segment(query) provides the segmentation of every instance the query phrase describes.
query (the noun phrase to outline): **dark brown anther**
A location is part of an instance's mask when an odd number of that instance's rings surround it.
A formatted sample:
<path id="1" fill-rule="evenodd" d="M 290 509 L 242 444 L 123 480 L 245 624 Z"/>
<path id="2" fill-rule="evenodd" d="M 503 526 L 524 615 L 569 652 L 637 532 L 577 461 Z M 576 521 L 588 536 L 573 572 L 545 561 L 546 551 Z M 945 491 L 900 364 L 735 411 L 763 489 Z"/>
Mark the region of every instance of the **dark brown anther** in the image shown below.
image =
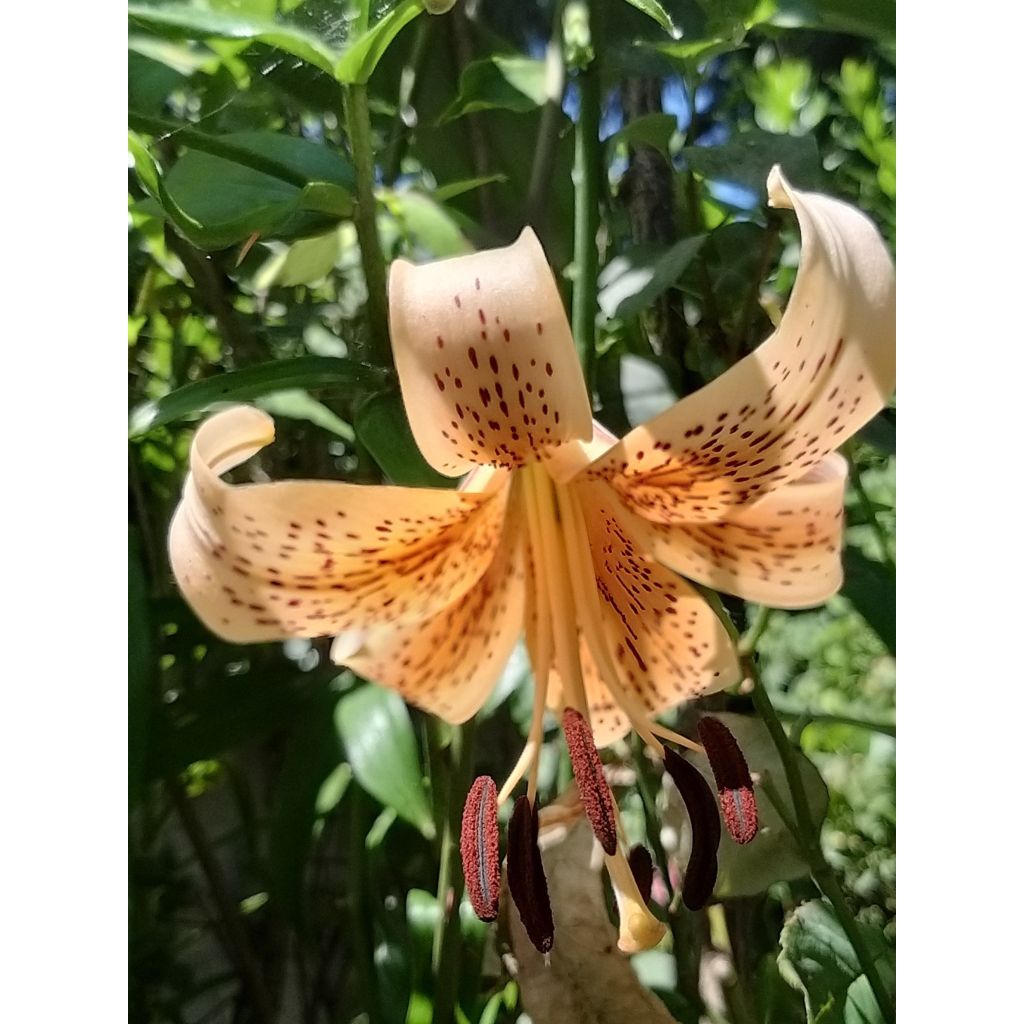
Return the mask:
<path id="1" fill-rule="evenodd" d="M 574 776 L 586 814 L 596 837 L 606 854 L 613 855 L 617 847 L 617 833 L 614 801 L 603 771 L 603 766 L 594 742 L 592 730 L 583 715 L 574 708 L 568 707 L 563 712 L 562 723 Z"/>
<path id="2" fill-rule="evenodd" d="M 698 769 L 674 751 L 666 747 L 664 758 L 665 767 L 682 796 L 690 820 L 692 837 L 691 852 L 685 873 L 682 894 L 684 904 L 691 910 L 698 910 L 705 906 L 712 894 L 717 876 L 717 851 L 721 835 L 721 822 L 713 793 Z"/>
<path id="3" fill-rule="evenodd" d="M 492 777 L 484 776 L 475 780 L 466 799 L 462 820 L 460 848 L 464 876 L 472 907 L 480 919 L 488 922 L 496 919 L 498 913 L 500 876 L 499 832 L 497 814 L 497 787 Z"/>
<path id="4" fill-rule="evenodd" d="M 546 954 L 553 948 L 554 926 L 546 879 L 537 840 L 538 834 L 537 812 L 525 795 L 516 800 L 508 828 L 507 872 L 509 889 L 528 936 L 539 952 Z"/>
<path id="5" fill-rule="evenodd" d="M 651 854 L 643 844 L 637 844 L 630 849 L 628 857 L 628 863 L 640 894 L 645 903 L 649 902 L 652 888 L 654 867 Z"/>
<path id="6" fill-rule="evenodd" d="M 750 843 L 756 836 L 758 831 L 758 811 L 752 781 L 746 760 L 737 742 L 727 727 L 718 718 L 704 717 L 698 721 L 697 728 L 699 738 L 705 749 L 717 785 L 719 802 L 727 830 L 734 841 L 740 844 Z"/>

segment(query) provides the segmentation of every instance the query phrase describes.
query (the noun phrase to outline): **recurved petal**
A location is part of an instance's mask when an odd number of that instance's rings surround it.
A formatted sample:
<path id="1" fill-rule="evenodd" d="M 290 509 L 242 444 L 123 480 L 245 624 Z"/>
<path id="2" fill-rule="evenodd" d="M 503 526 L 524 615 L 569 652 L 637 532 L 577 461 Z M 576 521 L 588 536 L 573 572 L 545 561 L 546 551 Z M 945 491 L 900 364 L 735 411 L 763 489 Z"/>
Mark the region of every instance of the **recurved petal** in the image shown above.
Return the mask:
<path id="1" fill-rule="evenodd" d="M 733 685 L 739 678 L 739 666 L 729 636 L 715 614 L 694 588 L 658 563 L 644 550 L 642 527 L 606 485 L 579 483 L 580 503 L 584 515 L 595 576 L 602 604 L 604 635 L 622 685 L 633 692 L 648 715 L 655 715 L 686 700 Z M 595 740 L 600 747 L 627 733 L 629 725 L 600 676 L 589 649 L 584 646 L 582 660 Z"/>
<path id="2" fill-rule="evenodd" d="M 527 227 L 513 245 L 419 266 L 398 259 L 392 266 L 389 289 L 391 335 L 404 401 L 415 439 L 426 459 L 440 472 L 455 476 L 480 463 L 512 468 L 541 457 L 548 449 L 571 439 L 590 438 L 591 416 L 588 396 L 557 287 L 535 234 Z"/>
<path id="3" fill-rule="evenodd" d="M 591 465 L 586 474 L 609 480 L 632 510 L 654 522 L 671 523 L 721 520 L 793 479 L 801 477 L 878 412 L 890 394 L 895 380 L 895 286 L 892 260 L 874 225 L 855 208 L 827 196 L 792 189 L 776 167 L 767 181 L 772 204 L 795 209 L 802 234 L 801 263 L 787 310 L 776 332 L 755 351 L 705 387 L 632 432 Z"/>
<path id="4" fill-rule="evenodd" d="M 819 604 L 837 592 L 842 582 L 841 546 L 844 517 L 844 488 L 847 472 L 846 460 L 834 452 L 801 479 L 792 481 L 720 522 L 670 525 L 646 522 L 641 525 L 652 553 L 659 561 L 680 573 L 714 589 L 731 593 L 748 600 L 780 608 L 803 608 Z"/>
<path id="5" fill-rule="evenodd" d="M 458 600 L 487 572 L 501 537 L 507 493 L 507 473 L 496 472 L 479 493 L 414 488 L 365 486 L 332 481 L 301 481 L 232 485 L 219 478 L 274 440 L 273 420 L 257 409 L 240 405 L 215 415 L 199 427 L 192 445 L 189 476 L 171 526 L 169 545 L 171 564 L 182 593 L 205 624 L 222 638 L 243 644 L 296 636 L 311 637 L 334 634 L 372 622 L 380 624 L 421 620 Z"/>
<path id="6" fill-rule="evenodd" d="M 508 515 L 500 544 L 490 567 L 467 593 L 426 621 L 393 625 L 339 636 L 332 647 L 332 659 L 377 683 L 397 690 L 404 699 L 452 723 L 464 722 L 479 710 L 505 666 L 523 626 L 525 591 L 523 532 L 517 516 Z"/>

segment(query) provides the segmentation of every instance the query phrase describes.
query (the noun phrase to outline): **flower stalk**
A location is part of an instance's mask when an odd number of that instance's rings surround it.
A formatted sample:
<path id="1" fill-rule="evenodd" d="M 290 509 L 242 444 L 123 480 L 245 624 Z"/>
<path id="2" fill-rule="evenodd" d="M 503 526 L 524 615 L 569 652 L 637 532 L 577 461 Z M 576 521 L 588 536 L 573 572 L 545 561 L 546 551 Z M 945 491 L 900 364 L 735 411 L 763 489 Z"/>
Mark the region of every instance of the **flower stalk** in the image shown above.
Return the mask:
<path id="1" fill-rule="evenodd" d="M 367 290 L 368 361 L 376 365 L 391 367 L 393 363 L 388 331 L 388 313 L 386 283 L 386 265 L 376 223 L 376 211 L 374 155 L 370 124 L 367 88 L 366 84 L 352 84 L 344 88 L 344 113 L 355 172 L 356 196 L 354 218 Z"/>
<path id="2" fill-rule="evenodd" d="M 599 135 L 601 108 L 600 70 L 601 28 L 602 13 L 600 4 L 587 4 L 592 58 L 577 76 L 580 99 L 580 108 L 575 134 L 575 159 L 573 173 L 575 196 L 574 237 L 574 261 L 576 273 L 572 296 L 572 329 L 589 394 L 593 389 L 596 365 L 596 325 L 598 261 L 597 234 L 599 219 L 600 186 L 603 169 Z"/>

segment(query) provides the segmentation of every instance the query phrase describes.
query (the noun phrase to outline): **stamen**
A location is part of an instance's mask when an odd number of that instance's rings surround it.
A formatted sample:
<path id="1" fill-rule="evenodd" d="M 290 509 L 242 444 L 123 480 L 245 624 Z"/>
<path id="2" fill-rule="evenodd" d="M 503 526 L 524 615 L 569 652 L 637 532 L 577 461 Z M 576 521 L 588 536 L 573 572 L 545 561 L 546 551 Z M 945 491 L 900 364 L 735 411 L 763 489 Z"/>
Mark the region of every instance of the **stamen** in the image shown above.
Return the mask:
<path id="1" fill-rule="evenodd" d="M 592 569 L 592 559 L 578 498 L 571 489 L 559 485 L 556 490 L 563 518 L 563 530 L 571 555 L 569 562 L 571 569 L 570 576 L 577 603 L 581 628 L 604 682 L 615 701 L 629 720 L 633 729 L 659 757 L 663 754 L 663 746 L 648 726 L 647 713 L 634 693 L 622 685 L 606 642 L 605 630 L 601 623 L 601 606 Z"/>
<path id="2" fill-rule="evenodd" d="M 464 876 L 472 907 L 480 919 L 488 922 L 497 919 L 500 885 L 500 865 L 497 791 L 494 780 L 486 775 L 475 780 L 466 799 L 462 821 L 460 848 Z"/>
<path id="3" fill-rule="evenodd" d="M 540 953 L 548 953 L 553 946 L 554 926 L 546 879 L 537 841 L 538 831 L 537 811 L 526 796 L 520 796 L 515 803 L 508 829 L 507 873 L 510 892 L 530 941 Z"/>
<path id="4" fill-rule="evenodd" d="M 568 584 L 571 560 L 559 534 L 567 535 L 568 527 L 564 521 L 559 532 L 551 480 L 542 466 L 534 464 L 525 468 L 527 504 L 530 515 L 531 536 L 536 536 L 544 556 L 542 564 L 549 569 L 547 579 L 550 584 L 550 608 L 556 655 L 555 663 L 562 677 L 565 705 L 576 708 L 589 721 L 589 710 L 580 663 L 577 621 L 577 610 L 574 606 L 573 589 Z"/>
<path id="5" fill-rule="evenodd" d="M 659 736 L 703 755 L 705 752 L 704 747 L 699 743 L 667 727 L 656 721 L 649 721 L 649 726 L 652 732 Z"/>
<path id="6" fill-rule="evenodd" d="M 714 796 L 699 770 L 670 748 L 665 748 L 664 765 L 681 795 L 690 820 L 692 837 L 690 857 L 685 872 L 682 893 L 683 902 L 691 910 L 698 910 L 705 906 L 712 894 L 717 876 L 717 850 L 721 835 L 721 824 Z"/>
<path id="7" fill-rule="evenodd" d="M 644 900 L 625 856 L 619 847 L 613 856 L 606 856 L 605 865 L 612 882 L 619 913 L 619 930 L 618 947 L 622 952 L 630 954 L 653 948 L 658 944 L 667 932 L 666 926 L 653 915 Z"/>
<path id="8" fill-rule="evenodd" d="M 595 745 L 589 724 L 579 712 L 572 708 L 566 708 L 563 713 L 562 723 L 573 772 L 585 811 L 595 835 L 606 854 L 614 854 L 617 843 L 615 804 L 604 774 L 602 763 Z"/>
<path id="9" fill-rule="evenodd" d="M 630 849 L 628 859 L 629 866 L 637 885 L 638 890 L 645 903 L 649 902 L 653 883 L 653 873 L 654 867 L 651 853 L 641 844 L 637 844 Z"/>
<path id="10" fill-rule="evenodd" d="M 702 717 L 697 724 L 698 734 L 705 748 L 718 790 L 719 801 L 728 832 L 734 841 L 740 844 L 750 843 L 756 836 L 758 831 L 758 810 L 751 777 L 746 760 L 736 740 L 726 726 L 718 719 L 711 717 Z"/>

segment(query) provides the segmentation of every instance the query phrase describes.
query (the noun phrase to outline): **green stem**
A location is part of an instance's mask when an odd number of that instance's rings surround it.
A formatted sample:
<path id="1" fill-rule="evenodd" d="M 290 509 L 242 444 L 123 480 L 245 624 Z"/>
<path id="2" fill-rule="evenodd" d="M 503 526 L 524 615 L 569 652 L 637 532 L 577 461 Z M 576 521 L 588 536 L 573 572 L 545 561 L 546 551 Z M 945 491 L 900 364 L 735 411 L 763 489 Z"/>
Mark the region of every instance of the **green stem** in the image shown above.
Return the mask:
<path id="1" fill-rule="evenodd" d="M 473 750 L 476 720 L 471 718 L 465 725 L 453 729 L 450 747 L 450 764 L 448 780 L 448 798 L 444 807 L 437 898 L 440 914 L 433 947 L 433 964 L 435 976 L 433 1024 L 447 1024 L 454 1020 L 460 974 L 461 936 L 460 908 L 464 886 L 457 836 L 460 829 L 461 811 L 469 786 L 473 763 Z"/>
<path id="2" fill-rule="evenodd" d="M 345 119 L 356 177 L 356 192 L 354 216 L 367 290 L 368 343 L 367 348 L 368 361 L 386 367 L 393 366 L 388 330 L 388 312 L 386 288 L 386 266 L 376 222 L 375 173 L 373 148 L 369 115 L 367 86 L 363 84 L 353 84 L 345 87 L 344 98 Z"/>
<path id="3" fill-rule="evenodd" d="M 565 69 L 562 47 L 562 16 L 565 0 L 557 0 L 552 16 L 552 32 L 546 50 L 546 80 L 547 92 L 545 105 L 542 109 L 525 208 L 527 224 L 531 225 L 540 233 L 541 224 L 549 193 L 564 91 Z"/>
<path id="4" fill-rule="evenodd" d="M 783 766 L 795 813 L 795 837 L 802 850 L 814 880 L 821 892 L 831 903 L 837 918 L 855 952 L 885 1020 L 891 1023 L 895 1021 L 895 1008 L 882 983 L 877 967 L 854 915 L 846 901 L 838 880 L 824 857 L 819 840 L 819 829 L 815 826 L 800 772 L 795 749 L 791 744 L 761 680 L 751 653 L 743 656 L 742 660 L 747 675 L 753 684 L 752 698 L 755 707 L 768 730 Z"/>
<path id="5" fill-rule="evenodd" d="M 895 724 L 857 718 L 853 716 L 820 712 L 801 710 L 794 708 L 777 706 L 775 711 L 782 719 L 801 720 L 808 724 L 813 723 L 845 725 L 894 737 L 896 736 L 896 728 Z"/>
<path id="6" fill-rule="evenodd" d="M 414 40 L 409 58 L 402 70 L 399 88 L 398 108 L 394 117 L 384 165 L 384 181 L 392 185 L 400 172 L 402 160 L 409 137 L 409 126 L 405 115 L 411 110 L 422 83 L 422 67 L 429 49 L 433 26 L 437 23 L 437 19 L 429 17 L 419 19 Z"/>
<path id="7" fill-rule="evenodd" d="M 589 393 L 593 391 L 596 357 L 596 324 L 598 257 L 597 240 L 600 188 L 603 166 L 599 136 L 601 107 L 600 62 L 602 8 L 600 3 L 591 3 L 589 7 L 591 41 L 594 57 L 577 77 L 580 96 L 580 109 L 575 134 L 575 158 L 573 176 L 575 195 L 574 260 L 576 274 L 572 297 L 572 329 Z"/>

